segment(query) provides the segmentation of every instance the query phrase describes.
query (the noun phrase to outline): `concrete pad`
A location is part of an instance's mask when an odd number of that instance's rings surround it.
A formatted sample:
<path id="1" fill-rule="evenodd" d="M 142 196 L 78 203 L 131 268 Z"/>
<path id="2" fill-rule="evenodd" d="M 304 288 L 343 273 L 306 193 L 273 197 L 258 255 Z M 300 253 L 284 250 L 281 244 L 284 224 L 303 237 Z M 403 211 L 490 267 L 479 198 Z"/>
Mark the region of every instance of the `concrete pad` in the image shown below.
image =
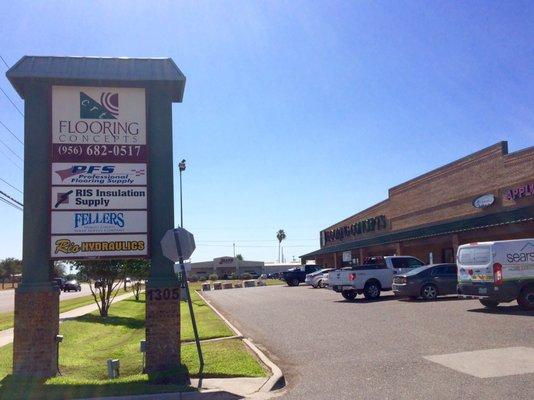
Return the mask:
<path id="1" fill-rule="evenodd" d="M 208 378 L 203 380 L 202 390 L 218 390 L 244 397 L 258 391 L 269 378 Z M 198 379 L 191 379 L 191 386 L 195 387 L 198 383 Z"/>
<path id="2" fill-rule="evenodd" d="M 534 373 L 534 348 L 526 347 L 510 347 L 506 348 L 501 348 L 448 354 L 428 356 L 423 357 L 426 359 L 457 371 L 480 378 L 490 378 Z"/>

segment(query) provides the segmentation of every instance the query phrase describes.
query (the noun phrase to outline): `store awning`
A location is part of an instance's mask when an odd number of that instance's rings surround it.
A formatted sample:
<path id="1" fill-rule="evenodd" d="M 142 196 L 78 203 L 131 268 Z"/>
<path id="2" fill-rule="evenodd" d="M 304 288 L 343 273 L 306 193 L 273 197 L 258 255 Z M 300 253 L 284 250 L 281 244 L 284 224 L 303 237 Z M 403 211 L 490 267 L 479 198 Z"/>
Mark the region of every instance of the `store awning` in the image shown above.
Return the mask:
<path id="1" fill-rule="evenodd" d="M 325 247 L 307 254 L 301 256 L 302 260 L 312 259 L 320 255 L 329 254 L 373 246 L 444 235 L 497 226 L 525 222 L 530 221 L 534 221 L 534 206 L 533 206 L 492 214 L 474 217 L 407 230 L 398 231 L 370 238 L 341 243 L 336 245 Z"/>

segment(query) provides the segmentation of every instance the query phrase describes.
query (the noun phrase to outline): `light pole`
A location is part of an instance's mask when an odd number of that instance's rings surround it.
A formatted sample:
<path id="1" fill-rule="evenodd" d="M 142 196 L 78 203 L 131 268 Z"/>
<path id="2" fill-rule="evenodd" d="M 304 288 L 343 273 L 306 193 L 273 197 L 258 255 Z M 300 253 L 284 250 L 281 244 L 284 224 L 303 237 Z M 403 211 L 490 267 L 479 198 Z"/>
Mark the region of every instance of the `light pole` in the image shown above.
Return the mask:
<path id="1" fill-rule="evenodd" d="M 189 310 L 192 322 L 192 325 L 199 358 L 199 375 L 198 388 L 200 389 L 202 386 L 204 363 L 200 340 L 199 336 L 191 298 L 188 283 L 187 274 L 185 268 L 184 261 L 182 257 L 180 257 L 179 262 L 181 267 L 182 277 L 182 288 L 184 288 L 186 292 Z M 184 158 L 179 164 L 180 196 L 180 225 L 183 229 L 183 212 L 182 189 L 182 173 L 186 168 L 186 160 Z"/>
<path id="2" fill-rule="evenodd" d="M 186 168 L 185 159 L 181 159 L 183 160 L 179 163 L 179 171 L 180 191 L 180 217 L 181 223 L 180 225 L 183 229 L 183 211 L 182 192 L 182 173 Z"/>

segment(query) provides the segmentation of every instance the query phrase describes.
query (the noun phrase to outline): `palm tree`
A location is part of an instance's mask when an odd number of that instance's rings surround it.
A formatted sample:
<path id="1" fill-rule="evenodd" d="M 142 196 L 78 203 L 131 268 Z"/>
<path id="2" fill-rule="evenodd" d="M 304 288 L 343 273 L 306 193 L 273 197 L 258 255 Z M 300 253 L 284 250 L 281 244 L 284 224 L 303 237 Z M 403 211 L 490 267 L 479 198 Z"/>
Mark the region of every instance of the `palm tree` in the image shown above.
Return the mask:
<path id="1" fill-rule="evenodd" d="M 280 258 L 281 256 L 281 243 L 285 238 L 286 240 L 286 235 L 283 229 L 281 229 L 277 232 L 276 236 L 279 242 L 279 255 L 278 260 L 280 264 L 281 260 Z"/>

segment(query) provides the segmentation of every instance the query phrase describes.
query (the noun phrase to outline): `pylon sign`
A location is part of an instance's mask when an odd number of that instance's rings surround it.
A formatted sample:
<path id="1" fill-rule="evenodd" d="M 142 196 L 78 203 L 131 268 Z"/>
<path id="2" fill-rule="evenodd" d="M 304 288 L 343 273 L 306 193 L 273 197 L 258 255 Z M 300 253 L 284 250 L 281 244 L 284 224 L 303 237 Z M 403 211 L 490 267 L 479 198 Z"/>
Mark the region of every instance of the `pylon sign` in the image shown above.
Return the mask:
<path id="1" fill-rule="evenodd" d="M 147 166 L 146 97 L 144 88 L 107 87 L 52 86 L 52 104 L 50 186 L 50 251 L 52 259 L 148 257 L 147 184 Z"/>

